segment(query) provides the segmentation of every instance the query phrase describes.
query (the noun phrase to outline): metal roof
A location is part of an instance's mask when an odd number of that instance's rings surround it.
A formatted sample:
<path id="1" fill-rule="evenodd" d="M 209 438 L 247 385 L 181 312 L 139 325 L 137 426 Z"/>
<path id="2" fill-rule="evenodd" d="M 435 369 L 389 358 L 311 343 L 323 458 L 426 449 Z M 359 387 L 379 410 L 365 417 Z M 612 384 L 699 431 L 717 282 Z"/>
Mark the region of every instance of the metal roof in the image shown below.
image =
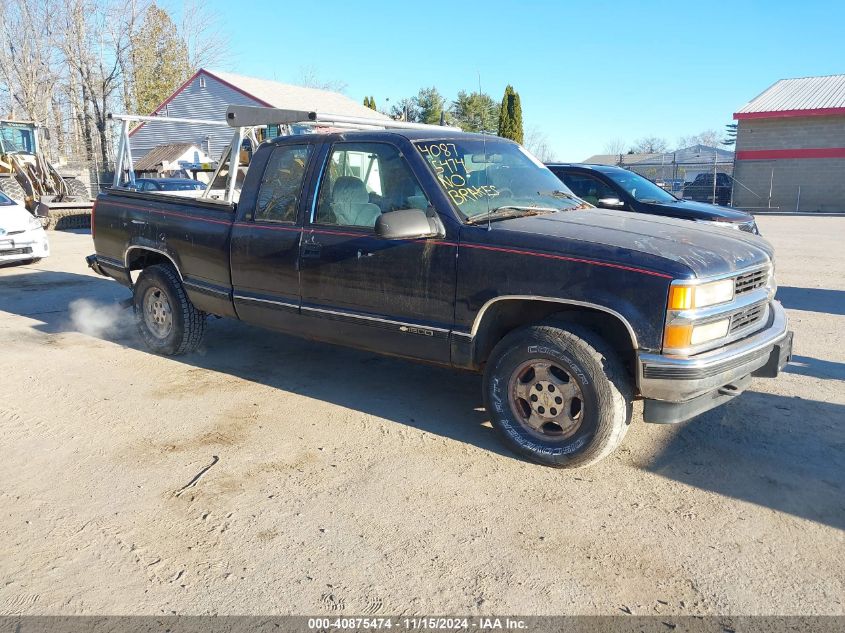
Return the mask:
<path id="1" fill-rule="evenodd" d="M 203 70 L 201 71 L 222 81 L 271 107 L 307 111 L 321 111 L 344 115 L 384 120 L 390 120 L 386 116 L 361 104 L 340 93 L 324 90 L 293 85 L 226 72 Z"/>
<path id="2" fill-rule="evenodd" d="M 734 119 L 794 116 L 805 116 L 845 113 L 845 74 L 824 76 L 796 78 L 779 80 L 741 108 L 734 115 Z"/>
<path id="3" fill-rule="evenodd" d="M 734 154 L 730 151 L 704 145 L 698 144 L 693 146 L 662 153 L 644 153 L 622 154 L 622 163 L 619 162 L 619 155 L 595 155 L 588 158 L 583 162 L 587 164 L 612 166 L 619 165 L 625 166 L 640 165 L 646 166 L 680 164 L 699 164 L 717 162 L 732 162 Z"/>
<path id="4" fill-rule="evenodd" d="M 135 162 L 134 167 L 135 171 L 155 171 L 158 166 L 166 162 L 172 162 L 178 159 L 192 149 L 202 153 L 198 145 L 191 143 L 174 143 L 172 144 L 162 145 L 155 147 Z"/>
<path id="5" fill-rule="evenodd" d="M 582 162 L 592 164 L 615 165 L 620 164 L 620 155 L 621 157 L 621 164 L 627 165 L 643 161 L 656 157 L 659 159 L 660 154 L 656 153 L 624 153 L 620 154 L 601 154 L 593 155 Z"/>

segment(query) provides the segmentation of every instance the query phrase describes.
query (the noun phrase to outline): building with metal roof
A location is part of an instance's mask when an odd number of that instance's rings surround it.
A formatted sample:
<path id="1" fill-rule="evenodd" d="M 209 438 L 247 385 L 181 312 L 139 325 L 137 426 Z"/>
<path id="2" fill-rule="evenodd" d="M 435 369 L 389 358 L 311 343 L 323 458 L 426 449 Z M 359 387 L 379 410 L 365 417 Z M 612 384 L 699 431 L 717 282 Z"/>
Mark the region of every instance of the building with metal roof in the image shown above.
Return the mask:
<path id="1" fill-rule="evenodd" d="M 845 211 L 845 74 L 779 80 L 733 113 L 737 124 L 734 196 L 735 206 L 751 210 L 810 211 Z"/>
<path id="2" fill-rule="evenodd" d="M 211 163 L 211 159 L 201 151 L 197 145 L 192 143 L 173 143 L 155 147 L 134 163 L 133 167 L 137 176 L 166 176 L 170 177 L 178 175 L 187 176 L 190 168 L 205 163 Z"/>
<path id="3" fill-rule="evenodd" d="M 200 69 L 154 110 L 152 116 L 224 121 L 228 105 L 262 106 L 307 111 L 313 111 L 383 120 L 387 117 L 339 93 L 224 72 Z M 229 128 L 197 124 L 155 122 L 140 125 L 129 133 L 133 158 L 140 158 L 155 148 L 176 143 L 189 143 L 197 146 L 212 159 L 217 159 L 231 140 L 233 131 Z"/>

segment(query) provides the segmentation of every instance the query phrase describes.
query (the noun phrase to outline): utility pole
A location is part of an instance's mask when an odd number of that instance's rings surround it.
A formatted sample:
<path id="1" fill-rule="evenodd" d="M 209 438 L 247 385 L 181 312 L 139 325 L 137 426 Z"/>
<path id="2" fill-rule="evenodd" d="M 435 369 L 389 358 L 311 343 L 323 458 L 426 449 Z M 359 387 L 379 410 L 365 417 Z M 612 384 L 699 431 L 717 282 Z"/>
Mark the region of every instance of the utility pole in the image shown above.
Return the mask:
<path id="1" fill-rule="evenodd" d="M 714 148 L 713 169 L 713 182 L 712 203 L 717 205 L 716 198 L 716 193 L 717 171 L 717 164 L 718 152 L 716 148 Z"/>

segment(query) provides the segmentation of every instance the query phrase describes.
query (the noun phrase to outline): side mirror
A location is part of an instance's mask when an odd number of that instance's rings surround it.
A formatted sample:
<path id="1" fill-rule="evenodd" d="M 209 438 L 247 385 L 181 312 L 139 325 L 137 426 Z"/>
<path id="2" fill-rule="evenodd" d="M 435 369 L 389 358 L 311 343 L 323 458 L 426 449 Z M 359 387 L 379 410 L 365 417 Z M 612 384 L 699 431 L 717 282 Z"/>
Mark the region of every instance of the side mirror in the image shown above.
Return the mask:
<path id="1" fill-rule="evenodd" d="M 624 202 L 617 198 L 602 198 L 597 201 L 598 202 L 598 206 L 606 208 L 619 208 L 624 207 Z"/>
<path id="2" fill-rule="evenodd" d="M 405 209 L 382 214 L 376 219 L 375 232 L 378 237 L 390 240 L 416 239 L 436 237 L 441 237 L 445 235 L 445 229 L 436 213 L 428 213 L 420 209 Z"/>

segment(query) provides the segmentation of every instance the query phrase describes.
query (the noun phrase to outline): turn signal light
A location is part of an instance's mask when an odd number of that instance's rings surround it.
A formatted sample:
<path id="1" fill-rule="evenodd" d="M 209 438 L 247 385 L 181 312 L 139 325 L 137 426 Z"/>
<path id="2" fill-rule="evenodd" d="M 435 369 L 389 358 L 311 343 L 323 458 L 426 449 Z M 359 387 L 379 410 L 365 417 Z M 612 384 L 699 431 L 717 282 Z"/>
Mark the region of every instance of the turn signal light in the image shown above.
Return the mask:
<path id="1" fill-rule="evenodd" d="M 688 324 L 668 325 L 665 330 L 664 337 L 664 348 L 675 349 L 684 349 L 722 338 L 727 335 L 730 324 L 730 318 L 702 324 Z"/>

